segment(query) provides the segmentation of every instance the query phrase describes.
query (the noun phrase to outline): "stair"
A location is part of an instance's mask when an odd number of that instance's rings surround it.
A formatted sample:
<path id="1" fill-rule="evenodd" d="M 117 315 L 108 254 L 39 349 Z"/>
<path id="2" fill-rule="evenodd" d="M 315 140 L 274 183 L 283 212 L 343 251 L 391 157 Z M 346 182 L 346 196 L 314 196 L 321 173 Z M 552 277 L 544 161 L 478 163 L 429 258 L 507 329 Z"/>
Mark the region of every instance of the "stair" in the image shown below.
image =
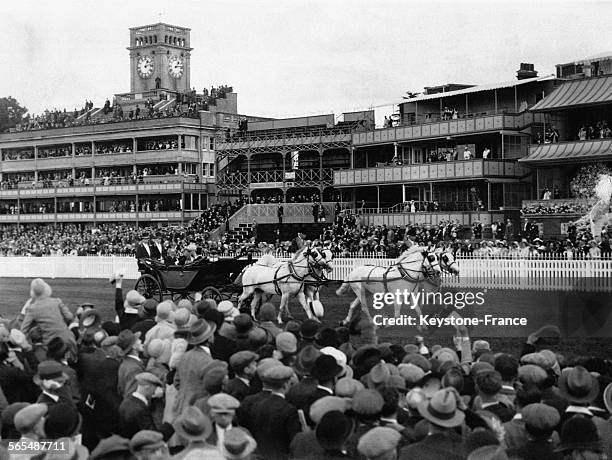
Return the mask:
<path id="1" fill-rule="evenodd" d="M 264 242 L 273 243 L 279 238 L 281 242 L 291 240 L 297 236 L 298 232 L 306 234 L 306 239 L 318 239 L 325 229 L 331 225 L 328 221 L 327 223 L 285 223 L 281 225 L 277 224 L 258 224 L 257 229 L 257 235 L 256 242 Z"/>
<path id="2" fill-rule="evenodd" d="M 226 232 L 227 242 L 230 243 L 234 243 L 239 244 L 244 242 L 248 240 L 252 235 L 252 224 L 248 223 L 240 223 L 237 227 L 233 229 Z"/>

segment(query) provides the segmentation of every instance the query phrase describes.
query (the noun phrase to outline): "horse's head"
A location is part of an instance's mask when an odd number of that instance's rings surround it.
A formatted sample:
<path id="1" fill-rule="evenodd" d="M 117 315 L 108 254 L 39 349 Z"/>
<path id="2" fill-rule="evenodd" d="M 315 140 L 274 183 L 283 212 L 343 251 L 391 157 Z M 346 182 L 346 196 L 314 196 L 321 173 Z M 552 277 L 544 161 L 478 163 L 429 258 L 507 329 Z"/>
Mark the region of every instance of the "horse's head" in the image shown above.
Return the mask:
<path id="1" fill-rule="evenodd" d="M 309 261 L 313 264 L 318 268 L 322 268 L 328 272 L 332 272 L 332 262 L 333 256 L 332 251 L 328 249 L 312 248 L 307 249 L 305 254 Z"/>
<path id="2" fill-rule="evenodd" d="M 452 251 L 448 248 L 439 248 L 436 252 L 438 257 L 441 269 L 451 274 L 458 275 L 460 271 L 458 264 L 456 260 Z"/>
<path id="3" fill-rule="evenodd" d="M 436 275 L 440 275 L 442 271 L 438 259 L 433 251 L 428 250 L 423 252 L 423 268 L 425 272 L 432 273 Z"/>

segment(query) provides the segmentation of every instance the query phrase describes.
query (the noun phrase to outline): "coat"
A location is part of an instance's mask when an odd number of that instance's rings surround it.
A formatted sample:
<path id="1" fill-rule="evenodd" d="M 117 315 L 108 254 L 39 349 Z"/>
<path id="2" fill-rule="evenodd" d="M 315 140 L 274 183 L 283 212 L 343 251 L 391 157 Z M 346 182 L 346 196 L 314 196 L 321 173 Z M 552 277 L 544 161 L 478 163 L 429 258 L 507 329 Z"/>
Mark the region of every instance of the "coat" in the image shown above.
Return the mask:
<path id="1" fill-rule="evenodd" d="M 185 407 L 193 403 L 200 398 L 206 396 L 206 392 L 203 386 L 204 368 L 213 361 L 212 356 L 199 346 L 196 347 L 186 352 L 182 357 L 177 368 L 174 380 L 174 384 L 177 389 L 177 393 L 174 413 L 178 415 L 182 413 Z"/>
<path id="2" fill-rule="evenodd" d="M 263 391 L 254 395 L 248 396 L 237 410 L 237 415 L 240 425 L 248 429 L 256 440 L 258 445 L 256 452 L 266 459 L 288 459 L 290 452 L 290 444 L 296 434 L 301 431 L 301 426 L 296 408 L 280 396 L 267 391 Z"/>
<path id="3" fill-rule="evenodd" d="M 76 356 L 76 343 L 74 335 L 68 328 L 68 324 L 73 320 L 73 315 L 60 299 L 51 297 L 45 297 L 37 299 L 30 303 L 26 310 L 24 319 L 20 330 L 27 336 L 34 327 L 38 325 L 41 329 L 43 334 L 43 342 L 46 346 L 52 338 L 59 337 L 63 339 Z"/>
<path id="4" fill-rule="evenodd" d="M 118 434 L 129 439 L 140 430 L 157 430 L 149 406 L 131 393 L 122 402 L 119 408 L 119 421 L 120 419 Z"/>
<path id="5" fill-rule="evenodd" d="M 9 404 L 17 402 L 34 402 L 40 391 L 32 382 L 33 374 L 25 372 L 17 368 L 0 362 L 0 385 Z"/>
<path id="6" fill-rule="evenodd" d="M 137 383 L 135 379 L 136 375 L 145 371 L 145 367 L 142 361 L 141 361 L 129 355 L 124 357 L 119 366 L 117 376 L 117 391 L 120 397 L 124 399 L 129 395 L 135 391 L 137 387 Z"/>
<path id="7" fill-rule="evenodd" d="M 466 458 L 463 454 L 463 445 L 461 437 L 452 431 L 447 433 L 437 433 L 429 435 L 419 442 L 407 446 L 401 449 L 398 460 L 436 460 L 440 459 L 451 460 L 460 460 Z"/>
<path id="8" fill-rule="evenodd" d="M 254 394 L 253 389 L 250 385 L 248 385 L 243 381 L 237 378 L 233 378 L 227 382 L 224 391 L 228 394 L 232 396 L 240 401 L 244 400 L 248 395 Z"/>

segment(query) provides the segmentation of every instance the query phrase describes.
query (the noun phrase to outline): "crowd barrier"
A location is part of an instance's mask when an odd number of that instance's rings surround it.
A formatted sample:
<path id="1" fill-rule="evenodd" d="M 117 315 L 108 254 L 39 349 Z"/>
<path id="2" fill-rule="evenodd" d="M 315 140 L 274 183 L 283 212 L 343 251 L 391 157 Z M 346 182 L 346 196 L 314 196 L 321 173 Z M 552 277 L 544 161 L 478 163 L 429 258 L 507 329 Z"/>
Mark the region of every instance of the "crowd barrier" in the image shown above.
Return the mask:
<path id="1" fill-rule="evenodd" d="M 463 288 L 559 291 L 612 292 L 612 259 L 577 259 L 573 260 L 555 259 L 484 259 L 459 257 L 458 261 L 460 272 L 460 276 L 444 275 L 444 285 L 448 287 Z M 5 257 L 0 260 L 0 278 L 71 278 L 94 279 L 106 278 L 113 273 L 122 272 L 126 279 L 135 280 L 140 276 L 135 257 Z M 344 280 L 353 268 L 363 265 L 391 265 L 395 259 L 367 258 L 337 258 L 333 260 L 333 271 L 327 276 L 334 280 Z"/>

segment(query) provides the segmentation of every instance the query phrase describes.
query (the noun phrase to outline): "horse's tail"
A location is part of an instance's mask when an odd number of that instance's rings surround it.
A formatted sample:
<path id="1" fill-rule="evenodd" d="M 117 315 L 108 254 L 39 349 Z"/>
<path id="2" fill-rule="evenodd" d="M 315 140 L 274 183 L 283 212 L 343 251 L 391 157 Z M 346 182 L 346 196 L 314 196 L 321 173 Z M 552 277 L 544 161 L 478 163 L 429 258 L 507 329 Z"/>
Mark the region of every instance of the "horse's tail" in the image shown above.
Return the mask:
<path id="1" fill-rule="evenodd" d="M 340 287 L 336 290 L 336 295 L 339 296 L 343 295 L 348 289 L 350 285 L 350 282 L 348 281 L 344 281 Z"/>

